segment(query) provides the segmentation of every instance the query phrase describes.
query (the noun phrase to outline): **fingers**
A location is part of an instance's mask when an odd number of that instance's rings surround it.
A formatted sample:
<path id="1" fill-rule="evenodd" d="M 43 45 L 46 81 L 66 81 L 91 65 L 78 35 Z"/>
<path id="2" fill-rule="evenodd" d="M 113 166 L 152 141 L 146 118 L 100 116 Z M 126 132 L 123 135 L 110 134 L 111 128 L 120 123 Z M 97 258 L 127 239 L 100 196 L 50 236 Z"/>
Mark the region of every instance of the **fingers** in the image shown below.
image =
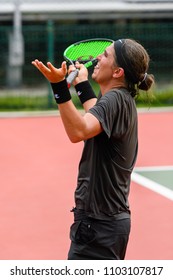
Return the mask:
<path id="1" fill-rule="evenodd" d="M 78 68 L 79 68 L 80 64 L 77 60 L 75 63 L 75 67 Z"/>
<path id="2" fill-rule="evenodd" d="M 75 65 L 73 64 L 70 65 L 68 69 L 68 74 L 72 73 L 71 72 L 76 70 L 76 68 L 80 70 L 81 69 L 86 67 L 82 64 L 81 64 L 77 61 L 76 60 Z"/>
<path id="3" fill-rule="evenodd" d="M 33 62 L 32 60 L 32 64 L 45 76 L 45 78 L 51 82 L 52 80 L 52 71 L 53 73 L 52 69 L 54 68 L 52 64 L 49 62 L 48 61 L 47 66 L 42 63 L 42 62 L 37 59 L 36 58 Z"/>
<path id="4" fill-rule="evenodd" d="M 39 67 L 39 66 L 41 63 L 42 62 L 37 59 L 36 58 L 33 62 L 32 60 L 32 64 L 37 67 Z"/>
<path id="5" fill-rule="evenodd" d="M 38 60 L 37 59 L 33 61 L 32 60 L 32 64 L 37 68 L 38 68 Z"/>
<path id="6" fill-rule="evenodd" d="M 49 69 L 53 72 L 55 72 L 56 68 L 49 62 L 47 62 L 47 65 Z"/>
<path id="7" fill-rule="evenodd" d="M 64 60 L 62 63 L 61 68 L 57 68 L 52 65 L 52 63 L 48 62 L 47 61 L 47 65 L 44 65 L 42 62 L 37 59 L 35 59 L 32 63 L 49 81 L 53 83 L 59 82 L 63 80 L 65 77 L 67 73 L 67 68 L 66 63 Z"/>
<path id="8" fill-rule="evenodd" d="M 72 65 L 69 65 L 68 71 L 69 69 L 69 73 L 76 70 L 76 68 L 74 64 L 70 64 Z"/>
<path id="9" fill-rule="evenodd" d="M 44 74 L 45 73 L 49 72 L 49 68 L 45 66 L 42 62 L 37 59 L 33 61 L 32 62 L 32 63 L 38 70 Z"/>
<path id="10" fill-rule="evenodd" d="M 66 61 L 63 61 L 61 65 L 62 70 L 65 76 L 67 73 L 67 66 Z"/>
<path id="11" fill-rule="evenodd" d="M 84 67 L 84 65 L 79 63 L 80 62 L 76 61 L 75 66 L 76 68 L 80 69 Z"/>

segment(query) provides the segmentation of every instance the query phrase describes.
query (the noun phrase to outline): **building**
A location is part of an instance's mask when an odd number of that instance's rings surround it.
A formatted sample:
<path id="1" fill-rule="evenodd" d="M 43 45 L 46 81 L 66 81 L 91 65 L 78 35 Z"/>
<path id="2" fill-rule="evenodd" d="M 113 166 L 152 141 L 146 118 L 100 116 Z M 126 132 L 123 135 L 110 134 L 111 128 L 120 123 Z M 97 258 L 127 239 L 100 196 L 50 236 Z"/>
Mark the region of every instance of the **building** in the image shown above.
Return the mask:
<path id="1" fill-rule="evenodd" d="M 171 18 L 173 14 L 173 0 L 163 0 L 165 1 L 157 0 L 98 0 L 63 0 L 65 1 L 57 0 L 0 0 L 0 21 L 6 21 L 11 19 L 15 10 L 16 5 L 19 4 L 22 15 L 23 20 L 35 21 L 40 20 L 45 20 L 51 17 L 53 19 L 81 19 L 85 20 L 94 19 L 103 20 L 107 19 L 138 18 Z"/>

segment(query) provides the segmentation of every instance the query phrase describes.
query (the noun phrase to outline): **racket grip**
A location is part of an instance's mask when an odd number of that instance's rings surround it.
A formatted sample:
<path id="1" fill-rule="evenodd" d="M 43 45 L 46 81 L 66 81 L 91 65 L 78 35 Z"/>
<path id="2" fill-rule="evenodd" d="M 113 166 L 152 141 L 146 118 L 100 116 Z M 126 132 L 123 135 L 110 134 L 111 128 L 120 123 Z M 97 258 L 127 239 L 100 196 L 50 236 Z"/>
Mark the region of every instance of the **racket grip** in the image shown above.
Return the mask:
<path id="1" fill-rule="evenodd" d="M 73 71 L 68 75 L 67 80 L 68 87 L 70 88 L 71 85 L 74 80 L 78 75 L 79 70 L 77 69 Z"/>

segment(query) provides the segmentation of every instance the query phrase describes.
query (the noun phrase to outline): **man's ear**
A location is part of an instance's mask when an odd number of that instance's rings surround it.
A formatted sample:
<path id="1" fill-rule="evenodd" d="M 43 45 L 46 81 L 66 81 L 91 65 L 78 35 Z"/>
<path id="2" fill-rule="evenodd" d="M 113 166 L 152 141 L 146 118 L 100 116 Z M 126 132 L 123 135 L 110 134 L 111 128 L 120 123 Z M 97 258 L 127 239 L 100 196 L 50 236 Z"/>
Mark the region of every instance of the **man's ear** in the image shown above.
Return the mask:
<path id="1" fill-rule="evenodd" d="M 122 68 L 118 68 L 114 70 L 113 77 L 115 78 L 119 78 L 124 76 L 124 69 Z"/>

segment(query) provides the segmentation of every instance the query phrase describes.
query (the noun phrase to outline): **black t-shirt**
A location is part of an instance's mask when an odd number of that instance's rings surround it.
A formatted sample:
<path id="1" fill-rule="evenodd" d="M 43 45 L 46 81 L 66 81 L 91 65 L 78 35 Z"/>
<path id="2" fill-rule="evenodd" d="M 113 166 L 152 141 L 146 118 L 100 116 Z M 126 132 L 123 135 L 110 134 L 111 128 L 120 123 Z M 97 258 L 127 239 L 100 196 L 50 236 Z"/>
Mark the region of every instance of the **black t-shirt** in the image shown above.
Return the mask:
<path id="1" fill-rule="evenodd" d="M 121 213 L 126 213 L 130 214 L 128 199 L 130 184 L 131 173 L 133 169 L 136 160 L 138 147 L 137 124 L 137 112 L 135 102 L 128 91 L 122 88 L 117 90 L 113 90 L 100 97 L 94 107 L 88 111 L 98 119 L 102 126 L 103 132 L 96 136 L 85 141 L 82 156 L 80 160 L 77 187 L 75 193 L 75 199 L 76 207 L 85 210 L 88 216 L 99 219 L 107 220 L 116 218 Z"/>

